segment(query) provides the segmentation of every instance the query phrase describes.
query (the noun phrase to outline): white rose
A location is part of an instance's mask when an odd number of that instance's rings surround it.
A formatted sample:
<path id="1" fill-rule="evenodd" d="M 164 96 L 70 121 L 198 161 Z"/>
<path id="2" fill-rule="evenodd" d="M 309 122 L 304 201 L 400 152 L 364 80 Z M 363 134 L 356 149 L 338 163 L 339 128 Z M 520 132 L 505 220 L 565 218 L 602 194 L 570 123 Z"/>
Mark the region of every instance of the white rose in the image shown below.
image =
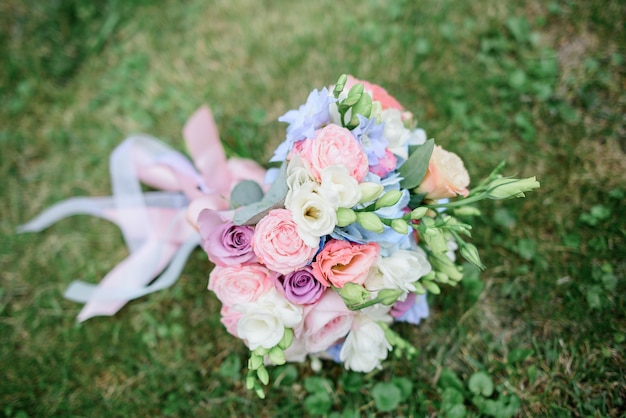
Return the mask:
<path id="1" fill-rule="evenodd" d="M 247 341 L 249 348 L 253 350 L 259 347 L 271 348 L 277 345 L 283 337 L 285 328 L 293 328 L 300 324 L 303 319 L 303 311 L 302 307 L 292 304 L 280 295 L 276 289 L 271 289 L 258 298 L 255 302 L 242 304 L 233 306 L 233 308 L 243 313 L 237 325 L 237 333 L 239 337 Z"/>
<path id="2" fill-rule="evenodd" d="M 346 167 L 340 166 L 330 166 L 323 169 L 321 176 L 322 182 L 318 192 L 324 199 L 336 208 L 339 207 L 350 208 L 357 204 L 361 198 L 361 192 L 358 181 L 352 177 Z"/>
<path id="3" fill-rule="evenodd" d="M 334 230 L 337 221 L 336 216 L 336 209 L 332 206 L 319 194 L 314 191 L 318 187 L 316 183 L 307 183 L 302 185 L 299 189 L 293 192 L 285 203 L 285 207 L 290 211 L 297 226 L 297 231 L 303 241 L 309 246 L 314 247 L 319 246 L 319 238 L 330 233 Z"/>
<path id="4" fill-rule="evenodd" d="M 431 266 L 427 259 L 427 256 L 421 248 L 418 247 L 414 250 L 398 250 L 387 257 L 379 257 L 377 266 L 382 276 L 382 281 L 385 288 L 402 290 L 406 292 L 415 291 L 414 283 L 420 278 L 427 274 L 431 271 Z"/>
<path id="5" fill-rule="evenodd" d="M 404 125 L 402 118 L 402 113 L 397 109 L 387 109 L 382 112 L 382 119 L 385 124 L 383 134 L 384 138 L 388 139 L 388 144 L 387 148 L 396 155 L 406 160 L 408 157 L 408 150 L 406 145 L 411 135 L 411 132 Z"/>
<path id="6" fill-rule="evenodd" d="M 392 347 L 387 340 L 383 330 L 378 323 L 372 320 L 367 316 L 360 316 L 355 319 L 355 325 L 348 335 L 340 352 L 340 359 L 344 364 L 345 368 L 354 371 L 367 373 L 377 368 L 381 369 L 381 362 L 387 358 L 388 352 L 392 350 Z"/>

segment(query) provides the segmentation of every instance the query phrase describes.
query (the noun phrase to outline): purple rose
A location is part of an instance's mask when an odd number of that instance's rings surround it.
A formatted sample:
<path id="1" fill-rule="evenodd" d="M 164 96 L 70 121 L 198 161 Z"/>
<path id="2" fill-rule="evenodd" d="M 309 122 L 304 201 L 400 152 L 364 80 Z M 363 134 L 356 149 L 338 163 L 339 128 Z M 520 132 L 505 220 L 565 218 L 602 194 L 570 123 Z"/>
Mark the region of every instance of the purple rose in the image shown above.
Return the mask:
<path id="1" fill-rule="evenodd" d="M 326 288 L 313 276 L 312 269 L 310 265 L 288 274 L 279 276 L 278 281 L 282 288 L 286 299 L 293 303 L 302 305 L 315 303 L 319 300 Z"/>
<path id="2" fill-rule="evenodd" d="M 202 239 L 202 247 L 208 255 L 210 260 L 215 264 L 221 266 L 237 266 L 253 262 L 257 259 L 251 245 L 254 233 L 254 228 L 250 226 L 241 226 L 235 225 L 231 220 L 208 229 L 200 227 L 200 231 Z M 199 224 L 201 224 L 200 220 L 202 212 L 199 218 Z"/>

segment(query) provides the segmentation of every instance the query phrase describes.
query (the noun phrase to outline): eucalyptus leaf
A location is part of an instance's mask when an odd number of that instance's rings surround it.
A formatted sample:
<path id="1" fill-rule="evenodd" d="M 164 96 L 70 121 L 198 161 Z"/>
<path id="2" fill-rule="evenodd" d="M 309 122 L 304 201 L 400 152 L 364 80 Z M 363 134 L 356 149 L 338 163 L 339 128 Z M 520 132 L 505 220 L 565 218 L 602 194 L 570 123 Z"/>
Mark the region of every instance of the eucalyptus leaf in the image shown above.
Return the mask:
<path id="1" fill-rule="evenodd" d="M 236 185 L 233 189 L 230 196 L 231 204 L 231 208 L 233 209 L 244 206 L 253 204 L 262 200 L 264 196 L 263 191 L 260 185 L 254 181 L 250 180 L 243 180 Z"/>
<path id="2" fill-rule="evenodd" d="M 237 225 L 254 225 L 265 216 L 273 209 L 279 208 L 283 206 L 285 197 L 287 193 L 287 187 L 285 179 L 286 173 L 286 163 L 283 163 L 273 184 L 263 198 L 259 201 L 240 208 L 234 215 L 233 222 Z"/>
<path id="3" fill-rule="evenodd" d="M 430 160 L 434 147 L 434 139 L 427 140 L 423 145 L 416 148 L 405 163 L 399 168 L 399 172 L 403 179 L 400 184 L 402 188 L 411 189 L 419 186 L 426 174 Z"/>

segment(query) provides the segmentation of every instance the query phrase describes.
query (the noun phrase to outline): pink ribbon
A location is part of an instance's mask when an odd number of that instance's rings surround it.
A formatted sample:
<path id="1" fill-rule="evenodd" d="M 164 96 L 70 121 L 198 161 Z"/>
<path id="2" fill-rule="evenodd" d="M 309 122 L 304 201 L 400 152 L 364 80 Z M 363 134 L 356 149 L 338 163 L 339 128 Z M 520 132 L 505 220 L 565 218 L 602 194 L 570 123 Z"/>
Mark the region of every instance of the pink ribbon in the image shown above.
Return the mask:
<path id="1" fill-rule="evenodd" d="M 76 318 L 81 322 L 94 316 L 115 314 L 130 300 L 170 286 L 177 280 L 189 255 L 200 242 L 196 221 L 201 210 L 210 209 L 228 215 L 230 191 L 240 180 L 248 179 L 263 184 L 265 170 L 254 161 L 234 158 L 228 160 L 219 139 L 217 127 L 208 107 L 201 107 L 185 124 L 183 133 L 193 164 L 186 157 L 154 138 L 146 135 L 134 135 L 122 142 L 111 154 L 110 169 L 113 193 L 111 197 L 72 198 L 54 205 L 20 228 L 19 232 L 37 232 L 68 216 L 79 214 L 88 214 L 109 220 L 120 227 L 130 255 L 115 267 L 96 285 L 74 280 L 65 293 L 66 298 L 86 304 Z M 161 191 L 143 193 L 141 189 L 141 182 Z"/>

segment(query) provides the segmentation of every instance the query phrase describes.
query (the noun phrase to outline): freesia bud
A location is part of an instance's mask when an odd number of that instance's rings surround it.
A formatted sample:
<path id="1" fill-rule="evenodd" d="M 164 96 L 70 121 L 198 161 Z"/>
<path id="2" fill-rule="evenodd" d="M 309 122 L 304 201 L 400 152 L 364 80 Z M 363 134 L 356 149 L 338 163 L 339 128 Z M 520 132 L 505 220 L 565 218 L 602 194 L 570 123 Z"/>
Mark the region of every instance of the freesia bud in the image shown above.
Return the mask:
<path id="1" fill-rule="evenodd" d="M 278 344 L 278 345 L 281 349 L 285 350 L 292 344 L 294 337 L 294 333 L 292 329 L 290 328 L 285 328 L 283 336 L 281 340 Z"/>
<path id="2" fill-rule="evenodd" d="M 435 283 L 434 282 L 425 280 L 425 281 L 422 282 L 424 287 L 431 293 L 436 294 L 434 295 L 440 294 L 441 291 L 438 285 Z"/>
<path id="3" fill-rule="evenodd" d="M 267 370 L 264 366 L 260 366 L 256 371 L 258 379 L 260 380 L 263 385 L 267 385 L 269 382 L 269 374 Z"/>
<path id="4" fill-rule="evenodd" d="M 402 219 L 394 219 L 391 223 L 391 228 L 392 226 L 393 230 L 400 234 L 405 235 L 409 232 L 409 226 L 407 222 Z"/>
<path id="5" fill-rule="evenodd" d="M 384 230 L 384 225 L 378 216 L 372 212 L 357 212 L 356 214 L 357 218 L 357 222 L 364 228 L 370 231 L 378 233 L 382 233 Z"/>
<path id="6" fill-rule="evenodd" d="M 340 227 L 344 227 L 351 224 L 357 220 L 357 216 L 354 210 L 347 208 L 339 207 L 336 212 L 337 220 L 336 226 Z"/>
<path id="7" fill-rule="evenodd" d="M 268 355 L 270 360 L 276 365 L 282 365 L 286 363 L 286 358 L 283 350 L 279 346 L 275 346 L 269 351 Z"/>
<path id="8" fill-rule="evenodd" d="M 402 196 L 402 192 L 399 190 L 391 190 L 378 199 L 375 204 L 375 209 L 377 210 L 384 207 L 390 207 L 394 205 L 399 201 Z"/>
<path id="9" fill-rule="evenodd" d="M 368 291 L 361 285 L 349 282 L 344 284 L 342 288 L 338 289 L 339 294 L 342 298 L 346 306 L 359 305 L 365 302 L 370 299 L 370 295 Z"/>
<path id="10" fill-rule="evenodd" d="M 424 217 L 428 211 L 428 208 L 424 207 L 418 207 L 413 210 L 410 215 L 412 220 L 418 220 Z"/>
<path id="11" fill-rule="evenodd" d="M 499 200 L 500 199 L 507 199 L 515 197 L 523 197 L 525 196 L 524 192 L 528 192 L 540 187 L 540 183 L 537 181 L 535 176 L 524 179 L 500 178 L 492 181 L 489 185 L 487 191 L 487 196 L 491 199 Z"/>
<path id="12" fill-rule="evenodd" d="M 470 206 L 461 206 L 463 207 L 456 208 L 453 210 L 455 215 L 458 216 L 478 216 L 481 214 L 480 210 L 474 207 Z"/>
<path id="13" fill-rule="evenodd" d="M 487 267 L 481 262 L 477 248 L 472 244 L 465 243 L 467 244 L 460 246 L 460 252 L 461 256 L 481 270 L 483 270 Z"/>
<path id="14" fill-rule="evenodd" d="M 456 281 L 460 281 L 463 276 L 458 267 L 447 257 L 445 253 L 440 253 L 438 254 L 433 254 L 428 258 L 434 270 L 442 273 L 447 275 L 451 280 Z"/>
<path id="15" fill-rule="evenodd" d="M 378 198 L 384 189 L 382 185 L 372 182 L 364 182 L 359 184 L 359 188 L 361 192 L 361 198 L 359 203 L 364 203 L 373 201 Z"/>
<path id="16" fill-rule="evenodd" d="M 383 305 L 390 306 L 395 303 L 400 296 L 405 293 L 401 290 L 397 289 L 383 289 L 378 293 L 377 297 Z"/>

